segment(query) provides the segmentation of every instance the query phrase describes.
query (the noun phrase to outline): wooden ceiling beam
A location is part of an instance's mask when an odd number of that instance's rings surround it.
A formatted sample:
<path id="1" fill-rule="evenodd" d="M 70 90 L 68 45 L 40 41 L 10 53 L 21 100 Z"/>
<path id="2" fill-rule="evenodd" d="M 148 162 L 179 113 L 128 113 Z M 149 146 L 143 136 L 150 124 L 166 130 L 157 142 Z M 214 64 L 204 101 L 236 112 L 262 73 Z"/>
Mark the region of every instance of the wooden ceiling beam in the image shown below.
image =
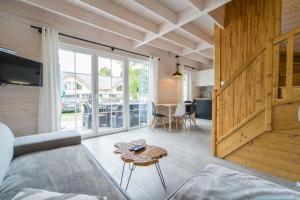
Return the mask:
<path id="1" fill-rule="evenodd" d="M 213 37 L 208 34 L 204 32 L 200 29 L 191 23 L 188 23 L 186 24 L 182 26 L 181 25 L 181 29 L 185 31 L 188 34 L 190 34 L 198 38 L 203 42 L 207 43 L 211 45 L 213 45 Z"/>
<path id="2" fill-rule="evenodd" d="M 130 10 L 124 7 L 120 6 L 109 0 L 80 0 L 79 2 L 86 4 L 88 6 L 93 9 L 106 14 L 114 18 L 123 22 L 142 29 L 145 31 L 153 33 L 158 34 L 159 30 L 157 29 L 159 28 L 157 24 L 146 18 L 133 12 Z"/>
<path id="3" fill-rule="evenodd" d="M 110 32 L 121 36 L 127 38 L 132 39 L 136 41 L 144 41 L 145 34 L 139 31 L 133 29 L 126 26 L 100 16 L 82 9 L 76 6 L 66 2 L 59 0 L 20 0 L 23 2 L 43 9 L 59 15 L 79 22 Z"/>
<path id="4" fill-rule="evenodd" d="M 141 0 L 134 0 L 135 2 L 143 7 L 152 13 L 161 18 L 168 21 L 169 22 L 176 25 L 177 19 L 176 13 L 175 13 L 168 8 L 163 5 L 157 1 Z"/>
<path id="5" fill-rule="evenodd" d="M 197 53 L 192 53 L 184 56 L 186 57 L 199 62 L 202 63 L 203 63 L 207 66 L 208 66 L 212 65 L 212 61 L 210 59 L 206 58 L 201 55 Z"/>
<path id="6" fill-rule="evenodd" d="M 167 51 L 180 55 L 182 52 L 182 48 L 177 46 L 178 45 L 175 45 L 164 40 L 159 38 L 156 39 L 148 43 L 148 45 L 150 45 Z"/>

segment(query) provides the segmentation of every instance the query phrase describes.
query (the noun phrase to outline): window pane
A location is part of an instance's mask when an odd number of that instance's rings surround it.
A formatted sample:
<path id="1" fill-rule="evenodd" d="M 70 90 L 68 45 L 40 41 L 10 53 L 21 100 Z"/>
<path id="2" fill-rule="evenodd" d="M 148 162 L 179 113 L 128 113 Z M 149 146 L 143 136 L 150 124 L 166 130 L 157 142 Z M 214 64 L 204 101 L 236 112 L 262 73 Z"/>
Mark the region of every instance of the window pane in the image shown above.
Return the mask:
<path id="1" fill-rule="evenodd" d="M 112 76 L 115 77 L 122 77 L 123 75 L 123 62 L 122 62 L 118 60 L 112 60 Z"/>
<path id="2" fill-rule="evenodd" d="M 92 129 L 92 102 L 91 87 L 92 83 L 91 76 L 91 55 L 85 54 L 64 50 L 59 50 L 59 59 L 61 74 L 61 103 L 62 107 L 61 108 L 62 112 L 61 117 L 61 128 L 67 130 L 77 130 L 80 134 L 90 133 Z"/>
<path id="3" fill-rule="evenodd" d="M 59 58 L 60 70 L 63 72 L 74 72 L 75 69 L 74 68 L 75 65 L 74 60 L 74 52 L 65 50 L 59 50 Z"/>
<path id="4" fill-rule="evenodd" d="M 76 77 L 76 82 L 75 86 L 76 90 L 77 101 L 80 106 L 81 110 L 76 112 L 76 117 L 77 121 L 76 123 L 77 127 L 77 131 L 78 131 L 82 134 L 90 133 L 92 129 L 92 77 L 91 72 L 92 67 L 91 62 L 92 58 L 91 55 L 87 54 L 79 53 L 76 52 L 75 57 L 76 74 L 75 79 Z"/>
<path id="5" fill-rule="evenodd" d="M 139 126 L 148 124 L 148 116 L 149 94 L 149 65 L 147 62 L 135 61 L 131 60 L 130 62 L 129 60 L 129 100 L 130 106 L 129 104 L 130 114 L 130 127 L 137 127 Z"/>
<path id="6" fill-rule="evenodd" d="M 123 116 L 123 108 L 124 110 L 123 102 L 124 104 L 123 97 L 124 88 L 123 83 L 123 62 L 120 60 L 113 59 L 101 57 L 98 57 L 98 86 L 99 92 L 98 90 L 99 96 L 99 122 L 100 132 L 108 131 L 116 128 L 120 128 L 124 127 Z"/>
<path id="7" fill-rule="evenodd" d="M 106 58 L 99 57 L 98 60 L 98 75 L 102 77 L 111 77 L 111 60 Z"/>
<path id="8" fill-rule="evenodd" d="M 85 74 L 91 74 L 91 55 L 87 54 L 80 53 L 76 53 L 76 73 Z"/>

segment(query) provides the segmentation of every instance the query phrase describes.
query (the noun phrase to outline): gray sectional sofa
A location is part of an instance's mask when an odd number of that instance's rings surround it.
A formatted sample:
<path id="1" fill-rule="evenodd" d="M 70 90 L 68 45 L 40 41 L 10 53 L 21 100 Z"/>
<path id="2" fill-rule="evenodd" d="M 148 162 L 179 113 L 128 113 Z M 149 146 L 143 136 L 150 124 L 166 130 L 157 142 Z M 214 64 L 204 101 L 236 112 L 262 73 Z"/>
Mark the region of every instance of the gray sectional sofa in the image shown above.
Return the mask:
<path id="1" fill-rule="evenodd" d="M 66 193 L 85 194 L 103 197 L 105 196 L 109 199 L 117 200 L 130 199 L 128 195 L 122 190 L 106 172 L 93 156 L 81 143 L 81 137 L 76 131 L 67 131 L 20 137 L 15 138 L 9 128 L 0 122 L 0 200 L 10 200 L 24 188 L 32 188 L 48 190 L 55 192 Z"/>
<path id="2" fill-rule="evenodd" d="M 247 174 L 234 170 L 217 165 L 211 164 L 206 166 L 182 185 L 181 187 L 167 198 L 167 200 L 208 200 L 206 199 L 215 200 L 283 200 L 300 200 L 300 193 L 296 191 L 280 186 L 276 184 L 260 178 Z"/>

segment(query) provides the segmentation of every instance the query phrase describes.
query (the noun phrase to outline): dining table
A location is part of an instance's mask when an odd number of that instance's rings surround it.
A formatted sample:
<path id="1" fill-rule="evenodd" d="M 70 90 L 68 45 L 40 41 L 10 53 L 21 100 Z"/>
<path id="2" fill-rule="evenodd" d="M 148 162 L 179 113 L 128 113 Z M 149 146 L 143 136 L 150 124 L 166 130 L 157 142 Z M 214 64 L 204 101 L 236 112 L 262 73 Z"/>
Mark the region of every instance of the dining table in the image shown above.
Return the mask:
<path id="1" fill-rule="evenodd" d="M 175 107 L 177 107 L 178 103 L 160 103 L 156 104 L 156 108 L 158 106 L 168 107 L 168 116 L 169 130 L 171 133 L 172 127 L 172 114 L 173 116 L 172 112 L 172 108 Z"/>

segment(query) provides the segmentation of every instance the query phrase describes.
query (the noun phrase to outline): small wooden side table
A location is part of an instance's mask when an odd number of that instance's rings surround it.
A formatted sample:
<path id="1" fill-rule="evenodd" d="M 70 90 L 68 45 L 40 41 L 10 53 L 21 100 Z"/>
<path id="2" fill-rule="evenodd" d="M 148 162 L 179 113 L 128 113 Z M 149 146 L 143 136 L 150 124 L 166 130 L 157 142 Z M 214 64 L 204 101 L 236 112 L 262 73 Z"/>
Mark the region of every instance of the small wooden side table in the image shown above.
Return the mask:
<path id="1" fill-rule="evenodd" d="M 119 142 L 114 145 L 116 148 L 114 151 L 115 154 L 121 154 L 120 158 L 121 158 L 124 163 L 123 165 L 121 178 L 120 183 L 121 187 L 124 173 L 125 164 L 127 163 L 129 164 L 130 173 L 126 186 L 126 190 L 127 190 L 132 174 L 132 173 L 136 166 L 149 166 L 154 164 L 155 166 L 164 189 L 166 189 L 166 185 L 164 179 L 159 163 L 159 159 L 164 157 L 167 156 L 167 151 L 164 149 L 160 147 L 149 145 L 147 145 L 145 140 L 141 139 L 139 140 L 135 140 L 128 143 Z M 145 149 L 138 152 L 130 151 L 129 149 L 135 145 L 146 145 Z M 130 164 L 131 164 L 133 165 L 131 167 Z"/>

